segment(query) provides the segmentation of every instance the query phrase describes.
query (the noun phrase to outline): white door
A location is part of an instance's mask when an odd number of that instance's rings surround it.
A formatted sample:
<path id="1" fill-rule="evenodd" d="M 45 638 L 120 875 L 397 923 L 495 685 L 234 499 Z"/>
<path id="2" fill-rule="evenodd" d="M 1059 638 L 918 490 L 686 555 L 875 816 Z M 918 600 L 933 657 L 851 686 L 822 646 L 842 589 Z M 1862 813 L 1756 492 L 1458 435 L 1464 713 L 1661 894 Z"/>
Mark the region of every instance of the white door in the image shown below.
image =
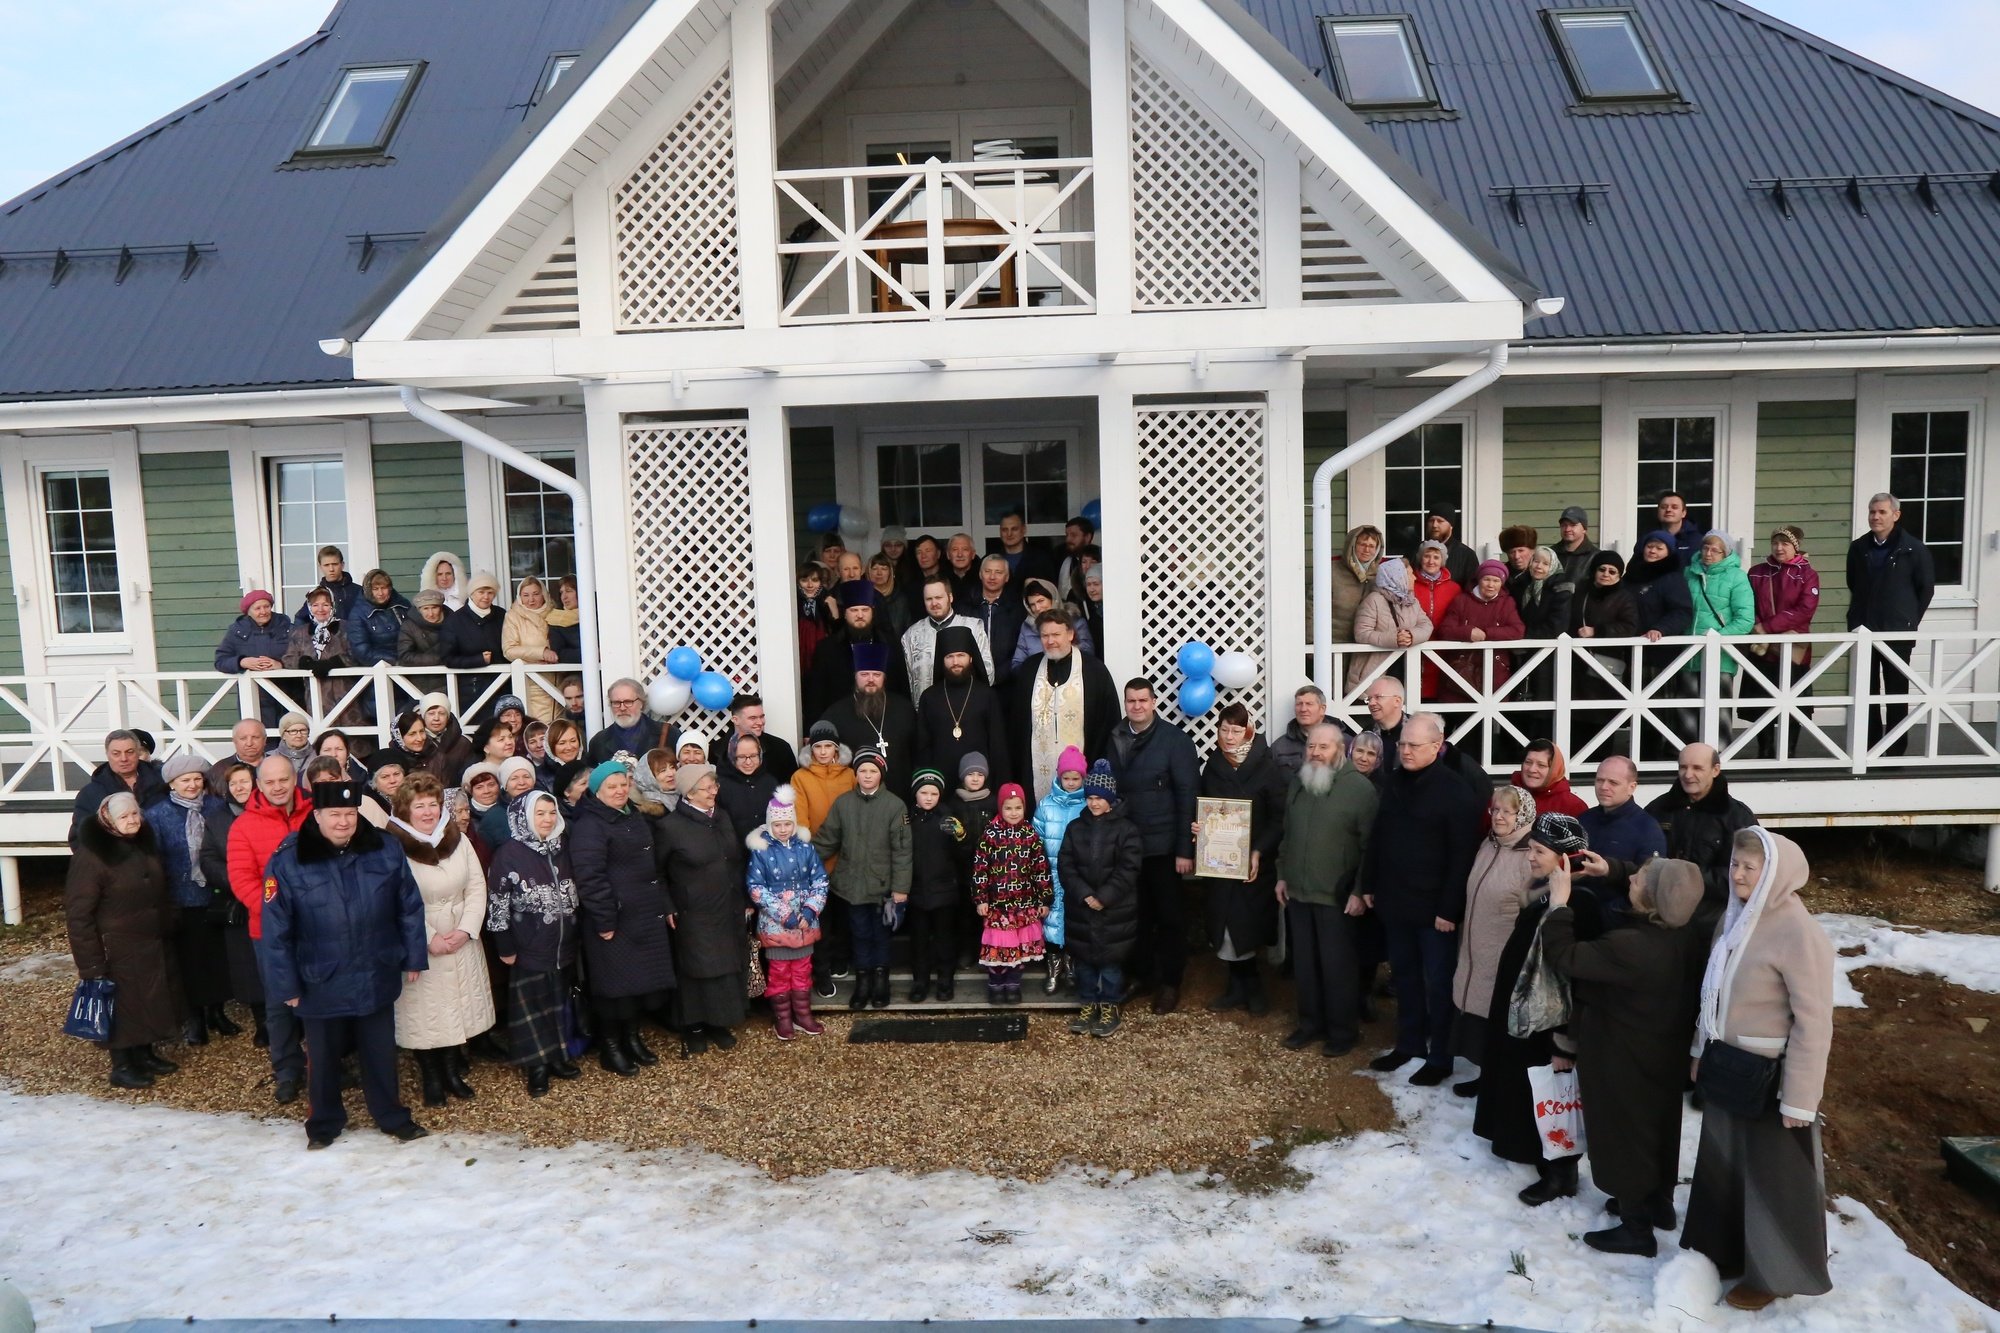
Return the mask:
<path id="1" fill-rule="evenodd" d="M 1008 512 L 1022 512 L 1031 539 L 1060 544 L 1067 519 L 1079 509 L 1079 447 L 1076 429 L 1065 426 L 982 429 L 899 430 L 863 433 L 861 473 L 867 505 L 879 515 L 879 526 L 902 526 L 912 535 L 928 532 L 942 539 L 961 530 L 970 534 L 981 553 L 999 550 L 999 522 Z"/>

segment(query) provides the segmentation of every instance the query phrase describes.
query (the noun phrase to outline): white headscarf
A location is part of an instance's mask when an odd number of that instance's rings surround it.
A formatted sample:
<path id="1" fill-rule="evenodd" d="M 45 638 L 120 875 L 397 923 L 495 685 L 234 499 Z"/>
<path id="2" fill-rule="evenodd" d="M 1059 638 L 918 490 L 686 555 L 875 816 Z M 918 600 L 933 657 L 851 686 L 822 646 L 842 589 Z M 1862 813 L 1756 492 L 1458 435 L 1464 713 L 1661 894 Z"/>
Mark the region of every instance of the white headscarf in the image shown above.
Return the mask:
<path id="1" fill-rule="evenodd" d="M 1747 902 L 1730 890 L 1723 927 L 1709 955 L 1702 982 L 1698 1032 L 1704 1042 L 1722 1039 L 1727 1013 L 1729 992 L 1744 950 L 1762 914 L 1778 872 L 1778 851 L 1774 837 L 1759 825 L 1750 829 L 1757 837 L 1764 851 L 1764 866 L 1754 890 Z"/>

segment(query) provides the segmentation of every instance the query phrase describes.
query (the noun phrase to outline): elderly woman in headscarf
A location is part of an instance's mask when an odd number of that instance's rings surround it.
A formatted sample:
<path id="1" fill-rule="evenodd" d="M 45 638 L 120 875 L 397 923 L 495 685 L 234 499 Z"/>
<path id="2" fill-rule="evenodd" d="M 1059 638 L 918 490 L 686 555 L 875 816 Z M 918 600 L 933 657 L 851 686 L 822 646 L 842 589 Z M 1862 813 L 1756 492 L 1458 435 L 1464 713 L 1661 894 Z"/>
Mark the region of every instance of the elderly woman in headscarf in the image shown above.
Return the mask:
<path id="1" fill-rule="evenodd" d="M 1572 1067 L 1575 1047 L 1563 1024 L 1516 1037 L 1510 1030 L 1509 1008 L 1550 901 L 1550 881 L 1567 857 L 1587 849 L 1587 838 L 1578 819 L 1552 812 L 1537 817 L 1527 840 L 1530 881 L 1496 966 L 1474 1120 L 1474 1133 L 1488 1140 L 1493 1154 L 1505 1160 L 1536 1167 L 1539 1178 L 1516 1195 L 1525 1205 L 1534 1206 L 1577 1193 L 1578 1158 L 1574 1155 L 1546 1161 L 1534 1112 L 1530 1068 L 1549 1065 L 1562 1072 Z M 1593 940 L 1602 932 L 1596 898 L 1586 889 L 1573 886 L 1571 900 L 1578 939 Z"/>
<path id="2" fill-rule="evenodd" d="M 1630 897 L 1631 906 L 1596 941 L 1577 941 L 1570 867 L 1562 862 L 1550 876 L 1548 912 L 1542 929 L 1545 960 L 1573 983 L 1571 1031 L 1575 1041 L 1586 1140 L 1595 1184 L 1613 1197 L 1608 1208 L 1619 1224 L 1584 1235 L 1585 1244 L 1610 1253 L 1656 1255 L 1655 1229 L 1671 1231 L 1677 1224 L 1673 1195 L 1678 1176 L 1685 1068 L 1683 1051 L 1691 1022 L 1686 983 L 1703 942 L 1689 923 L 1703 896 L 1701 870 L 1689 862 L 1656 858 L 1637 869 L 1587 851 L 1578 856 L 1578 875 L 1599 875 L 1613 891 Z"/>
<path id="3" fill-rule="evenodd" d="M 178 1066 L 154 1053 L 153 1044 L 180 1036 L 182 1001 L 173 941 L 177 912 L 157 846 L 136 798 L 130 792 L 115 792 L 80 826 L 65 885 L 65 909 L 71 950 L 80 980 L 109 979 L 115 986 L 110 1042 L 110 1084 L 127 1090 L 151 1087 L 156 1076 L 174 1073 Z"/>
<path id="4" fill-rule="evenodd" d="M 1533 798 L 1519 786 L 1496 787 L 1489 804 L 1489 831 L 1476 854 L 1468 880 L 1464 918 L 1458 930 L 1458 958 L 1452 986 L 1453 1004 L 1459 1010 L 1454 1029 L 1454 1053 L 1477 1065 L 1483 1064 L 1494 996 L 1494 977 L 1532 882 L 1527 841 L 1537 814 Z M 1479 1076 L 1454 1085 L 1454 1093 L 1465 1098 L 1479 1094 Z"/>
<path id="5" fill-rule="evenodd" d="M 1353 642 L 1355 616 L 1364 597 L 1375 585 L 1376 566 L 1384 545 L 1381 530 L 1373 525 L 1360 525 L 1348 531 L 1341 555 L 1333 560 L 1329 576 L 1330 598 L 1332 606 L 1332 642 L 1337 643 Z"/>
<path id="6" fill-rule="evenodd" d="M 1568 635 L 1575 588 L 1557 551 L 1546 545 L 1535 546 L 1526 569 L 1516 573 L 1508 583 L 1522 621 L 1525 646 L 1514 653 L 1516 670 L 1527 670 L 1529 679 L 1514 692 L 1517 700 L 1553 701 L 1556 671 L 1553 655 L 1530 667 L 1540 643 Z M 1552 731 L 1552 715 L 1545 709 L 1529 714 L 1525 731 L 1531 736 Z"/>
<path id="7" fill-rule="evenodd" d="M 640 1033 L 640 1019 L 662 1010 L 677 982 L 669 926 L 674 912 L 662 881 L 650 822 L 631 806 L 631 771 L 622 761 L 610 760 L 595 767 L 571 828 L 570 844 L 584 923 L 587 970 L 602 1068 L 625 1077 L 636 1075 L 639 1066 L 658 1062 Z"/>
<path id="8" fill-rule="evenodd" d="M 704 1053 L 711 1044 L 725 1052 L 737 1045 L 732 1030 L 747 1018 L 748 919 L 752 911 L 745 884 L 748 847 L 719 805 L 720 785 L 714 768 L 706 763 L 681 763 L 674 777 L 680 801 L 663 822 L 657 850 L 659 874 L 671 902 L 674 954 L 679 980 L 673 1007 L 675 1025 L 682 1035 L 684 1058 Z"/>
<path id="9" fill-rule="evenodd" d="M 1361 600 L 1354 617 L 1352 641 L 1388 651 L 1349 656 L 1345 680 L 1347 691 L 1355 691 L 1398 651 L 1430 640 L 1434 627 L 1414 592 L 1412 574 L 1408 563 L 1398 556 L 1381 560 L 1375 571 L 1374 586 Z"/>
<path id="10" fill-rule="evenodd" d="M 561 660 L 550 644 L 548 616 L 550 608 L 545 586 L 539 578 L 530 576 L 521 580 L 514 600 L 505 613 L 502 626 L 502 649 L 506 660 L 520 662 L 532 669 L 556 664 Z M 532 717 L 545 722 L 553 720 L 559 713 L 560 700 L 531 681 L 526 685 L 526 708 Z"/>
<path id="11" fill-rule="evenodd" d="M 223 928 L 234 900 L 225 876 L 211 881 L 202 856 L 208 821 L 226 819 L 226 804 L 210 790 L 208 765 L 194 754 L 185 751 L 168 760 L 164 768 L 168 794 L 143 812 L 156 845 L 176 912 L 174 942 L 184 1004 L 184 1040 L 190 1045 L 207 1044 L 209 1030 L 227 1038 L 243 1030 L 226 1016 L 224 1005 L 231 996 L 231 982 Z"/>
<path id="12" fill-rule="evenodd" d="M 470 1064 L 465 1044 L 494 1025 L 496 1009 L 483 948 L 477 941 L 486 924 L 488 889 L 476 853 L 444 811 L 442 786 L 432 775 L 420 774 L 400 788 L 388 830 L 405 853 L 423 900 L 429 969 L 405 984 L 393 1007 L 396 1044 L 414 1053 L 420 1071 L 424 1105 L 441 1107 L 451 1095 L 470 1100 L 474 1093 L 465 1080 Z"/>
<path id="13" fill-rule="evenodd" d="M 1810 876 L 1807 861 L 1796 843 L 1759 826 L 1736 834 L 1729 874 L 1732 893 L 1704 971 L 1694 1046 L 1696 1083 L 1703 1096 L 1702 1130 L 1681 1245 L 1707 1255 L 1723 1275 L 1743 1277 L 1726 1298 L 1736 1309 L 1759 1310 L 1778 1297 L 1829 1291 L 1819 1119 L 1832 1031 L 1834 949 L 1798 895 Z"/>
<path id="14" fill-rule="evenodd" d="M 511 1062 L 523 1069 L 531 1097 L 546 1095 L 551 1076 L 572 1079 L 581 1075 L 566 1050 L 563 1012 L 573 981 L 579 950 L 578 891 L 566 842 L 566 827 L 555 796 L 537 790 L 519 798 L 509 807 L 510 837 L 495 854 L 487 874 L 486 934 L 500 962 L 507 968 L 506 1033 Z"/>
<path id="15" fill-rule="evenodd" d="M 330 720 L 364 721 L 365 705 L 358 700 L 336 711 L 335 705 L 356 682 L 330 679 L 332 671 L 354 667 L 359 660 L 347 637 L 344 623 L 336 616 L 333 594 L 323 584 L 312 589 L 305 597 L 306 617 L 293 623 L 282 660 L 288 670 L 307 670 L 313 677 L 311 685 L 316 714 Z"/>
<path id="16" fill-rule="evenodd" d="M 447 787 L 461 785 L 465 769 L 480 757 L 471 742 L 464 734 L 452 710 L 449 697 L 440 691 L 422 696 L 418 704 L 427 735 L 439 750 L 436 772 Z"/>

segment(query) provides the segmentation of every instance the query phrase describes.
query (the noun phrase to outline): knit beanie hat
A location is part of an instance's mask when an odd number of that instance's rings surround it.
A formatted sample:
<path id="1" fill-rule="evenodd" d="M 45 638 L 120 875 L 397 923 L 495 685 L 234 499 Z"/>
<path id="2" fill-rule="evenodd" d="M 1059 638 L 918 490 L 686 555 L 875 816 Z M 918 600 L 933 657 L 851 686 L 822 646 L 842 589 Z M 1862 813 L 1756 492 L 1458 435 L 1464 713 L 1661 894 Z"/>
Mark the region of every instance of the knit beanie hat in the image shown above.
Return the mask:
<path id="1" fill-rule="evenodd" d="M 1656 856 L 1647 862 L 1639 873 L 1655 912 L 1668 927 L 1678 927 L 1687 923 L 1701 904 L 1705 892 L 1700 868 L 1689 862 Z"/>
<path id="2" fill-rule="evenodd" d="M 682 730 L 673 747 L 677 757 L 680 750 L 692 746 L 701 750 L 705 756 L 708 749 L 708 740 L 700 731 L 690 728 Z"/>
<path id="3" fill-rule="evenodd" d="M 1100 759 L 1092 764 L 1084 782 L 1084 789 L 1086 796 L 1096 795 L 1114 803 L 1117 798 L 1117 781 L 1108 760 Z"/>
<path id="4" fill-rule="evenodd" d="M 911 789 L 913 794 L 924 786 L 930 786 L 936 788 L 941 794 L 945 789 L 945 780 L 942 774 L 934 769 L 927 768 L 919 770 L 912 778 Z"/>
<path id="5" fill-rule="evenodd" d="M 474 782 L 482 777 L 490 777 L 497 783 L 501 782 L 499 766 L 483 761 L 466 767 L 461 777 L 460 785 L 469 792 Z M 597 779 L 593 776 L 591 791 L 596 791 Z"/>
<path id="6" fill-rule="evenodd" d="M 864 749 L 854 756 L 852 766 L 857 772 L 863 764 L 869 764 L 875 767 L 879 774 L 886 774 L 886 762 L 882 755 L 872 749 Z"/>
<path id="7" fill-rule="evenodd" d="M 1064 748 L 1057 759 L 1056 774 L 1058 779 L 1064 774 L 1070 772 L 1088 774 L 1090 766 L 1079 748 L 1072 745 Z"/>
<path id="8" fill-rule="evenodd" d="M 781 784 L 774 791 L 766 807 L 767 822 L 796 822 L 796 802 L 794 790 L 790 784 Z"/>
<path id="9" fill-rule="evenodd" d="M 525 702 L 520 696 L 512 694 L 505 694 L 494 700 L 490 711 L 492 716 L 496 716 L 510 709 L 520 712 L 525 717 L 528 711 Z"/>
<path id="10" fill-rule="evenodd" d="M 1481 562 L 1477 568 L 1476 577 L 1483 578 L 1489 575 L 1500 578 L 1504 581 L 1508 576 L 1507 566 L 1500 561 L 1490 559 Z"/>
<path id="11" fill-rule="evenodd" d="M 291 711 L 283 714 L 279 720 L 277 729 L 281 735 L 285 730 L 301 726 L 310 727 L 310 720 L 305 714 L 295 711 Z"/>
<path id="12" fill-rule="evenodd" d="M 1017 783 L 1006 783 L 1000 788 L 998 794 L 998 804 L 1003 807 L 1010 800 L 1020 800 L 1026 805 L 1026 794 L 1023 788 Z"/>
<path id="13" fill-rule="evenodd" d="M 275 597 L 269 591 L 262 589 L 253 589 L 243 595 L 239 605 L 240 614 L 247 614 L 251 606 L 259 601 L 272 602 L 275 606 Z"/>
<path id="14" fill-rule="evenodd" d="M 1566 854 L 1587 850 L 1588 839 L 1580 822 L 1571 815 L 1552 811 L 1539 815 L 1529 839 L 1554 851 Z"/>
<path id="15" fill-rule="evenodd" d="M 704 763 L 682 765 L 677 768 L 674 779 L 675 790 L 680 797 L 687 798 L 704 778 L 711 776 L 716 772 L 714 766 Z"/>
<path id="16" fill-rule="evenodd" d="M 592 769 L 588 784 L 588 791 L 594 795 L 598 793 L 604 782 L 614 775 L 630 775 L 630 770 L 626 764 L 616 759 L 611 759 L 602 762 Z"/>
<path id="17" fill-rule="evenodd" d="M 958 777 L 961 784 L 969 773 L 977 771 L 990 777 L 991 771 L 988 761 L 981 751 L 969 751 L 960 759 L 958 767 Z"/>
<path id="18" fill-rule="evenodd" d="M 206 777 L 210 766 L 192 752 L 183 751 L 166 761 L 163 771 L 163 779 L 170 784 L 180 777 L 192 773 L 200 774 Z"/>
<path id="19" fill-rule="evenodd" d="M 489 588 L 497 594 L 501 589 L 501 585 L 495 575 L 489 571 L 478 571 L 473 577 L 467 587 L 468 596 L 482 588 Z"/>
<path id="20" fill-rule="evenodd" d="M 513 756 L 505 760 L 499 765 L 498 772 L 503 789 L 514 772 L 527 772 L 532 778 L 535 774 L 535 767 L 532 761 L 520 756 Z"/>
<path id="21" fill-rule="evenodd" d="M 826 742 L 839 743 L 840 737 L 838 728 L 829 721 L 823 719 L 813 723 L 808 733 L 808 745 Z"/>
<path id="22" fill-rule="evenodd" d="M 420 611 L 427 607 L 435 606 L 440 607 L 446 605 L 442 594 L 433 589 L 424 589 L 410 596 L 410 603 L 413 610 Z"/>

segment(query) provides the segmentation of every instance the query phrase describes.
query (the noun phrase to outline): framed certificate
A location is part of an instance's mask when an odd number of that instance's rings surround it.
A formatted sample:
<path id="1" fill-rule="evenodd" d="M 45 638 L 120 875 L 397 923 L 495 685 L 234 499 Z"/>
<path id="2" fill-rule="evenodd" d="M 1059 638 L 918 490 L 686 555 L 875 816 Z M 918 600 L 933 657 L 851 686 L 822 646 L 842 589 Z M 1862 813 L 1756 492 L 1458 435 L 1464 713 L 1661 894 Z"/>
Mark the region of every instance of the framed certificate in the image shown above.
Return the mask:
<path id="1" fill-rule="evenodd" d="M 1253 802 L 1240 799 L 1198 798 L 1194 875 L 1242 882 L 1250 879 L 1252 844 L 1251 833 Z"/>

